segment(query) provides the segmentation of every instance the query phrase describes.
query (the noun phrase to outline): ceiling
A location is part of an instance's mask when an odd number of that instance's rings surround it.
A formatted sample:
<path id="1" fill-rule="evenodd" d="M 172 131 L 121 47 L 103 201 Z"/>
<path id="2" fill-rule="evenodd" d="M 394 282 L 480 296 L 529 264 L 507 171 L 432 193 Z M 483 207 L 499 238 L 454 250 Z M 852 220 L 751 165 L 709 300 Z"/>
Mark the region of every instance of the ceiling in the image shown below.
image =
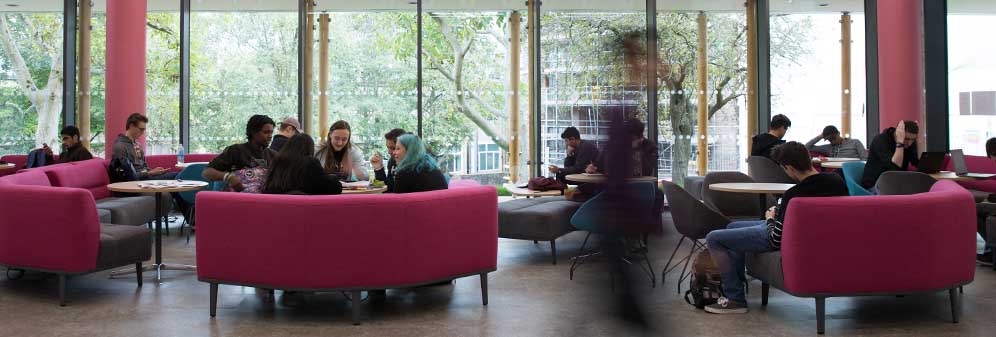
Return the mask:
<path id="1" fill-rule="evenodd" d="M 772 13 L 818 13 L 863 12 L 863 0 L 770 0 Z M 298 0 L 191 0 L 194 11 L 296 11 Z M 415 11 L 414 0 L 316 0 L 316 11 L 338 11 L 342 12 L 359 11 Z M 544 0 L 543 5 L 544 10 L 601 11 L 642 11 L 646 8 L 644 0 Z M 524 9 L 526 0 L 423 0 L 424 10 L 501 10 Z M 656 0 L 658 11 L 705 11 L 738 12 L 743 10 L 743 0 Z M 0 11 L 35 12 L 56 12 L 62 9 L 63 0 L 0 0 Z M 987 13 L 996 14 L 996 0 L 948 0 L 949 12 L 962 14 L 979 13 Z M 147 0 L 149 11 L 179 11 L 179 0 Z M 106 0 L 92 0 L 97 11 L 104 11 L 106 7 Z"/>

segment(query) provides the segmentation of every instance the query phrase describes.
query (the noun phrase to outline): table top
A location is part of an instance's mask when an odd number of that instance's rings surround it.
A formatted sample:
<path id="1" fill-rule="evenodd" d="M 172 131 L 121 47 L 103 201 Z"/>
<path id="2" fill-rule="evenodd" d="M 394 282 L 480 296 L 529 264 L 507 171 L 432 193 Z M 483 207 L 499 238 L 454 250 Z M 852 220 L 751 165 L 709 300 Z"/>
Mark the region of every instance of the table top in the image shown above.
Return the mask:
<path id="1" fill-rule="evenodd" d="M 821 167 L 826 168 L 841 169 L 844 163 L 849 161 L 828 161 L 824 162 L 819 163 Z M 863 162 L 865 161 L 861 161 L 859 162 Z"/>
<path id="2" fill-rule="evenodd" d="M 782 194 L 789 189 L 796 185 L 794 184 L 768 183 L 718 183 L 709 185 L 709 189 L 726 192 L 764 194 Z"/>
<path id="3" fill-rule="evenodd" d="M 566 175 L 565 178 L 569 181 L 584 183 L 601 183 L 607 181 L 607 176 L 604 174 L 590 174 L 584 173 L 582 174 L 576 174 Z M 657 182 L 659 178 L 652 176 L 641 176 L 637 177 L 633 177 L 627 178 L 627 181 L 644 181 Z"/>
<path id="4" fill-rule="evenodd" d="M 209 163 L 207 162 L 187 162 L 183 163 L 178 163 L 174 166 L 182 169 L 194 164 L 202 164 L 206 165 Z"/>
<path id="5" fill-rule="evenodd" d="M 0 164 L 0 169 L 5 169 L 14 168 L 15 166 L 15 164 L 9 163 L 5 164 Z"/>
<path id="6" fill-rule="evenodd" d="M 380 194 L 386 192 L 387 188 L 385 185 L 381 187 L 371 187 L 359 189 L 352 189 L 342 188 L 342 194 Z"/>
<path id="7" fill-rule="evenodd" d="M 811 159 L 815 162 L 840 162 L 857 161 L 861 161 L 861 159 L 859 158 L 837 157 L 814 157 Z"/>
<path id="8" fill-rule="evenodd" d="M 940 172 L 929 175 L 935 179 L 940 180 L 966 181 L 972 181 L 985 180 L 990 178 L 973 177 L 965 176 L 957 176 L 954 172 L 950 171 L 940 171 Z"/>
<path id="9" fill-rule="evenodd" d="M 559 190 L 537 191 L 526 188 L 522 188 L 515 186 L 518 184 L 506 183 L 502 185 L 514 196 L 524 196 L 531 197 L 538 196 L 559 196 L 563 193 Z"/>
<path id="10" fill-rule="evenodd" d="M 203 181 L 189 180 L 180 181 L 176 180 L 146 180 L 142 181 L 134 181 L 114 183 L 107 185 L 109 191 L 127 193 L 148 193 L 171 192 L 180 192 L 193 191 L 203 189 L 208 186 L 208 183 Z"/>

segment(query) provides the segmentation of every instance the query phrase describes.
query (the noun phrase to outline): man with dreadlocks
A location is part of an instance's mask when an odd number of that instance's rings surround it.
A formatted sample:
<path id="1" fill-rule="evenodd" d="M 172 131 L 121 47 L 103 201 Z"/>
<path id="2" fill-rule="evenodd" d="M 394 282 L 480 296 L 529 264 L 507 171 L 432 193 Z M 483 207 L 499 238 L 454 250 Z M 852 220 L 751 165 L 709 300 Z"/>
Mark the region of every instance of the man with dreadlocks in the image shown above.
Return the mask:
<path id="1" fill-rule="evenodd" d="M 241 176 L 235 172 L 246 169 L 268 168 L 276 152 L 268 148 L 274 132 L 275 122 L 269 117 L 265 115 L 253 115 L 249 120 L 246 127 L 247 142 L 226 147 L 221 154 L 211 161 L 204 170 L 203 177 L 211 181 L 223 181 L 232 191 L 241 192 L 245 188 Z"/>

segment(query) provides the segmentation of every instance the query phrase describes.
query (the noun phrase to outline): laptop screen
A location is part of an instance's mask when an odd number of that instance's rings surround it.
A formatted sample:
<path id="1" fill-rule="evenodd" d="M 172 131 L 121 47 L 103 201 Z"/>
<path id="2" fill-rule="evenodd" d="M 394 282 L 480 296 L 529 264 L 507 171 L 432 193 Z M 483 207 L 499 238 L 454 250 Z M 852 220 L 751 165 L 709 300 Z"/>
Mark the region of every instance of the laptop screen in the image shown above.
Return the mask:
<path id="1" fill-rule="evenodd" d="M 963 175 L 968 173 L 967 165 L 966 165 L 962 149 L 951 149 L 950 152 L 953 167 L 956 175 Z"/>

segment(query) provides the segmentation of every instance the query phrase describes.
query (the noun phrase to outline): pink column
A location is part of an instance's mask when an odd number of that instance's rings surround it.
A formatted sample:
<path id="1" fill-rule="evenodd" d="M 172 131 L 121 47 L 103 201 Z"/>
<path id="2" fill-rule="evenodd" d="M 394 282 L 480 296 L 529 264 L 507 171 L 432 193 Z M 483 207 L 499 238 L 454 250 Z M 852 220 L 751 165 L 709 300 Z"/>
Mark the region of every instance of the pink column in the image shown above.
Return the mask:
<path id="1" fill-rule="evenodd" d="M 106 62 L 105 153 L 109 159 L 113 143 L 117 135 L 124 132 L 127 116 L 136 112 L 145 114 L 146 102 L 146 32 L 145 27 L 146 23 L 147 1 L 141 0 L 107 0 Z M 144 143 L 144 138 L 139 141 Z"/>
<path id="2" fill-rule="evenodd" d="M 922 22 L 921 5 L 919 1 L 899 0 L 878 0 L 878 34 L 879 60 L 880 128 L 896 127 L 899 120 L 920 120 L 923 109 L 923 53 L 921 30 Z"/>

